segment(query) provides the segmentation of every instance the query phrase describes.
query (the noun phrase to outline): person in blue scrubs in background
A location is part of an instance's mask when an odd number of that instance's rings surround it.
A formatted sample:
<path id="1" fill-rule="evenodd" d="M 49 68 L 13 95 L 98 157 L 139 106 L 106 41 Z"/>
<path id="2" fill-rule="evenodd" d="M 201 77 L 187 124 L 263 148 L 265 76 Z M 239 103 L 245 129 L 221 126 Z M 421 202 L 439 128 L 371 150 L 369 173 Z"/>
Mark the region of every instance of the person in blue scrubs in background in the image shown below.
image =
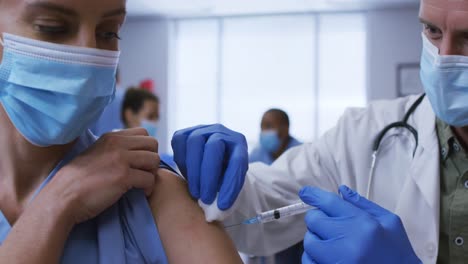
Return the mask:
<path id="1" fill-rule="evenodd" d="M 119 60 L 119 31 L 126 18 L 126 0 L 0 0 L 0 220 L 0 263 L 71 263 L 104 264 L 162 263 L 241 263 L 235 248 L 220 224 L 206 224 L 202 211 L 189 195 L 185 181 L 168 170 L 159 167 L 158 143 L 143 127 L 105 134 L 97 140 L 88 129 L 99 117 L 114 96 L 116 71 Z"/>
<path id="2" fill-rule="evenodd" d="M 160 114 L 160 104 L 159 97 L 152 92 L 141 88 L 131 87 L 126 92 L 123 99 L 121 110 L 121 118 L 125 128 L 131 128 L 142 127 L 146 129 L 149 135 L 157 139 L 158 139 Z M 159 153 L 161 160 L 173 168 L 178 167 L 173 160 L 173 156 L 165 153 Z"/>
<path id="3" fill-rule="evenodd" d="M 126 92 L 123 99 L 120 116 L 125 128 L 143 127 L 147 130 L 150 136 L 157 138 L 158 128 L 158 122 L 160 118 L 159 98 L 152 93 L 135 87 L 131 87 Z"/>
<path id="4" fill-rule="evenodd" d="M 290 120 L 288 115 L 285 111 L 278 109 L 270 109 L 264 113 L 261 123 L 260 145 L 252 151 L 252 152 L 249 156 L 249 162 L 262 162 L 269 165 L 271 164 L 286 151 L 291 148 L 303 144 L 289 134 Z"/>
<path id="5" fill-rule="evenodd" d="M 264 113 L 261 122 L 261 127 L 260 142 L 259 146 L 255 148 L 249 156 L 249 162 L 261 162 L 270 165 L 285 152 L 291 148 L 303 144 L 290 135 L 289 129 L 290 127 L 290 120 L 288 114 L 284 111 L 280 109 L 270 109 Z M 295 245 L 275 255 L 275 263 L 280 264 L 300 264 L 303 252 L 303 242 L 301 241 Z"/>

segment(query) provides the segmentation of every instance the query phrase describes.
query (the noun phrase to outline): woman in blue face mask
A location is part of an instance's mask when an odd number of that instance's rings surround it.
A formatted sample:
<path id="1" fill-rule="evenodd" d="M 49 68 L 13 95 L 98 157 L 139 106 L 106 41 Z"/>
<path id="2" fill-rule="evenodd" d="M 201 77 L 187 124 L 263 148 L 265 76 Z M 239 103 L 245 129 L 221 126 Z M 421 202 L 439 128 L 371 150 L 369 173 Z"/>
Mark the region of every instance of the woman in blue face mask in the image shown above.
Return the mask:
<path id="1" fill-rule="evenodd" d="M 125 0 L 0 0 L 0 147 L 0 263 L 198 263 L 238 263 L 239 259 L 233 246 L 220 226 L 206 224 L 200 208 L 190 199 L 183 181 L 167 171 L 159 169 L 158 142 L 143 129 L 139 128 L 104 135 L 97 142 L 88 129 L 112 100 L 115 92 L 115 73 L 119 58 L 118 33 L 125 19 Z"/>
<path id="2" fill-rule="evenodd" d="M 123 102 L 121 115 L 122 121 L 126 128 L 130 128 L 141 127 L 145 128 L 150 136 L 157 138 L 159 115 L 159 98 L 151 92 L 141 89 L 132 87 L 126 91 Z"/>
<path id="3" fill-rule="evenodd" d="M 159 99 L 156 95 L 149 91 L 142 88 L 130 87 L 125 93 L 122 105 L 121 116 L 122 122 L 127 129 L 141 127 L 145 129 L 148 133 L 148 135 L 157 139 L 160 136 L 159 133 L 160 104 Z M 173 168 L 177 167 L 173 159 L 173 155 L 165 153 L 159 153 L 161 161 Z"/>

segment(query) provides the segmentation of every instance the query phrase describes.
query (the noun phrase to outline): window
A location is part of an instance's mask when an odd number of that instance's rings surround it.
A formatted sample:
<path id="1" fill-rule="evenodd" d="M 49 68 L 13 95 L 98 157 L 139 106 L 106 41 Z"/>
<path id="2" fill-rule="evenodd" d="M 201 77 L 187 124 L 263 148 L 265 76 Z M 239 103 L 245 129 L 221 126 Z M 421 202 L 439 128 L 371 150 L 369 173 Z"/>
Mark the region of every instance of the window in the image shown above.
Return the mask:
<path id="1" fill-rule="evenodd" d="M 319 136 L 334 126 L 347 107 L 362 107 L 366 105 L 366 38 L 364 17 L 359 15 L 341 15 L 324 15 L 320 16 L 320 45 L 319 49 L 320 53 L 318 62 L 319 74 L 318 96 L 319 100 L 317 129 Z"/>
<path id="2" fill-rule="evenodd" d="M 176 36 L 174 57 L 176 69 L 174 73 L 175 79 L 172 83 L 175 85 L 169 89 L 169 96 L 170 100 L 169 105 L 170 112 L 169 121 L 169 127 L 174 131 L 178 129 L 196 125 L 203 123 L 207 124 L 219 122 L 217 114 L 217 101 L 218 81 L 216 73 L 218 69 L 218 57 L 217 50 L 219 45 L 218 40 L 218 22 L 215 20 L 189 20 L 176 23 Z"/>
<path id="3" fill-rule="evenodd" d="M 315 108 L 314 88 L 315 76 L 315 46 L 314 18 L 309 16 L 281 16 L 279 17 L 268 17 L 233 19 L 224 20 L 223 43 L 222 92 L 221 101 L 222 123 L 235 130 L 243 133 L 251 144 L 256 142 L 260 128 L 260 121 L 264 112 L 270 108 L 275 107 L 283 109 L 291 116 L 291 130 L 295 136 L 304 139 L 313 139 L 315 122 L 313 112 Z"/>
<path id="4" fill-rule="evenodd" d="M 349 14 L 328 14 L 320 15 L 312 14 L 223 18 L 176 21 L 174 81 L 175 87 L 170 87 L 169 106 L 172 112 L 170 128 L 170 136 L 175 130 L 202 123 L 222 123 L 230 128 L 244 133 L 251 147 L 257 144 L 261 117 L 266 110 L 273 107 L 281 108 L 289 114 L 291 121 L 291 134 L 303 141 L 312 141 L 334 125 L 347 106 L 364 106 L 366 102 L 366 37 L 364 15 L 356 13 Z"/>

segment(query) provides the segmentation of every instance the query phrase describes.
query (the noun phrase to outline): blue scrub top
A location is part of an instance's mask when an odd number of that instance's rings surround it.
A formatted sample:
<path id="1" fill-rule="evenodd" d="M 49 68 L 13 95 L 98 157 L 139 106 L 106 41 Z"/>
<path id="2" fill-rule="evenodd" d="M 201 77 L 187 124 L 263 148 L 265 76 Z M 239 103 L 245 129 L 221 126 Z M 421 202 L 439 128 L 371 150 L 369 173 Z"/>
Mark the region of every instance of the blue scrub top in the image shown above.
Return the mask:
<path id="1" fill-rule="evenodd" d="M 262 162 L 266 164 L 271 165 L 274 161 L 274 160 L 270 153 L 266 150 L 260 146 L 258 146 L 253 150 L 249 156 L 249 161 L 250 163 L 255 162 Z M 290 149 L 291 148 L 302 144 L 302 143 L 298 141 L 298 140 L 291 136 L 289 140 L 288 147 L 287 145 L 286 150 Z"/>
<path id="2" fill-rule="evenodd" d="M 114 205 L 94 219 L 75 226 L 71 232 L 64 248 L 61 263 L 72 264 L 108 264 L 167 263 L 167 260 L 152 213 L 145 195 L 142 190 L 131 190 L 126 194 Z M 40 192 L 55 175 L 58 170 L 94 143 L 95 138 L 89 131 L 79 138 L 73 149 L 52 172 L 36 192 L 32 199 Z M 11 225 L 0 210 L 0 243 L 4 242 L 11 229 Z"/>

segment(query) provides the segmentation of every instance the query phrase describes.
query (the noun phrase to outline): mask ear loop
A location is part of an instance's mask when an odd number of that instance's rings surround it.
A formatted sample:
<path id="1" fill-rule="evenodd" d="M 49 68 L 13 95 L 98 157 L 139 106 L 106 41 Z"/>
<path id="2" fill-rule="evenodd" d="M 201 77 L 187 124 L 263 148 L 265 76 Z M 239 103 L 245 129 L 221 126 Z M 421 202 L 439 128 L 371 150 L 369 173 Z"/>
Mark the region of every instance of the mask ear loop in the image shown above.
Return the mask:
<path id="1" fill-rule="evenodd" d="M 5 47 L 3 37 L 2 35 L 0 38 L 0 45 L 4 48 Z M 0 60 L 0 65 L 2 65 L 3 58 L 1 59 Z"/>
<path id="2" fill-rule="evenodd" d="M 4 37 L 5 34 L 4 33 L 0 33 L 0 45 L 4 47 L 5 47 L 5 40 L 4 42 L 5 35 Z"/>

